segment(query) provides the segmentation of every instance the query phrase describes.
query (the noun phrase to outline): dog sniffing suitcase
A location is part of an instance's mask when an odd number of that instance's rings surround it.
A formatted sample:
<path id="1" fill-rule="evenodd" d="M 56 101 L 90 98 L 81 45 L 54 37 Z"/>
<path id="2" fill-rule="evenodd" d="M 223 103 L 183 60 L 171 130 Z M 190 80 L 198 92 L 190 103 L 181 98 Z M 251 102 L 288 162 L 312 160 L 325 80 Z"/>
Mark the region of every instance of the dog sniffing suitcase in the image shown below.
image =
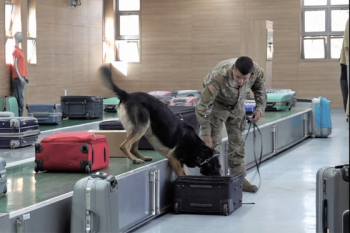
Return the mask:
<path id="1" fill-rule="evenodd" d="M 242 203 L 242 183 L 243 177 L 241 173 L 239 173 L 234 175 L 217 177 L 199 176 L 179 176 L 174 182 L 174 210 L 176 214 L 182 212 L 216 214 L 222 214 L 225 216 L 229 215 L 234 211 L 241 207 Z"/>
<path id="2" fill-rule="evenodd" d="M 85 119 L 101 118 L 103 113 L 103 98 L 99 96 L 61 96 L 61 101 L 62 117 L 65 118 L 69 117 L 70 118 L 87 118 Z"/>
<path id="3" fill-rule="evenodd" d="M 37 118 L 39 124 L 58 124 L 62 121 L 62 116 L 61 105 L 57 104 L 28 104 L 26 105 L 27 111 L 27 115 L 33 117 Z"/>
<path id="4" fill-rule="evenodd" d="M 342 232 L 343 218 L 343 212 L 349 209 L 349 164 L 332 167 L 324 167 L 318 170 L 316 177 L 316 233 L 335 233 Z"/>
<path id="5" fill-rule="evenodd" d="M 76 182 L 73 191 L 71 214 L 71 232 L 119 232 L 118 200 L 118 185 L 115 176 L 107 176 L 106 173 L 98 172 L 88 177 L 84 178 Z"/>
<path id="6" fill-rule="evenodd" d="M 101 135 L 97 135 L 91 132 L 72 132 L 68 133 L 57 133 L 46 137 L 38 143 L 35 144 L 35 172 L 47 170 L 50 171 L 77 171 L 89 173 L 95 170 L 107 167 L 109 164 L 109 147 L 105 136 Z"/>
<path id="7" fill-rule="evenodd" d="M 191 106 L 168 106 L 171 111 L 181 119 L 193 127 L 197 134 L 199 131 L 199 125 L 197 121 L 197 119 L 195 115 L 195 107 Z M 121 123 L 119 119 L 115 120 L 112 120 L 104 121 L 99 124 L 99 130 L 124 130 L 124 128 Z M 154 150 L 153 146 L 151 145 L 147 139 L 143 136 L 140 140 L 138 145 L 138 149 L 143 150 Z"/>
<path id="8" fill-rule="evenodd" d="M 327 98 L 323 97 L 318 97 L 320 98 L 313 98 L 312 101 L 312 132 L 311 136 L 314 137 L 328 137 L 332 132 L 331 111 L 330 103 L 329 102 Z"/>
<path id="9" fill-rule="evenodd" d="M 7 179 L 6 170 L 5 166 L 6 168 L 6 163 L 5 159 L 4 159 L 0 157 L 0 195 L 5 194 L 6 194 L 7 190 Z"/>
<path id="10" fill-rule="evenodd" d="M 37 119 L 32 117 L 5 117 L 0 119 L 0 148 L 15 148 L 22 147 L 34 144 L 37 140 L 40 132 Z"/>

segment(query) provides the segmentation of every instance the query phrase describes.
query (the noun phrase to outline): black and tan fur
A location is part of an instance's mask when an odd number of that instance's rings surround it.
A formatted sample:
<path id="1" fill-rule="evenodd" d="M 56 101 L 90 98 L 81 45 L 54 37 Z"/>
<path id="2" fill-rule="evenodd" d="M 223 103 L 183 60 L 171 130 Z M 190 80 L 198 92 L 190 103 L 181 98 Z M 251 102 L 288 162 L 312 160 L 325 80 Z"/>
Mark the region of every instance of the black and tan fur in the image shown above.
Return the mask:
<path id="1" fill-rule="evenodd" d="M 218 157 L 214 157 L 208 162 L 200 166 L 205 160 L 211 158 L 215 152 L 212 148 L 207 147 L 190 125 L 181 120 L 175 115 L 171 111 L 166 105 L 156 98 L 148 94 L 141 92 L 129 93 L 117 87 L 114 83 L 111 76 L 111 67 L 104 66 L 100 68 L 99 73 L 105 86 L 114 92 L 120 100 L 117 110 L 120 121 L 127 132 L 127 139 L 121 144 L 120 148 L 129 159 L 135 163 L 141 163 L 145 161 L 151 161 L 153 158 L 143 156 L 138 150 L 138 143 L 141 137 L 145 136 L 156 151 L 168 159 L 171 166 L 177 176 L 185 175 L 189 175 L 187 167 L 199 166 L 203 175 L 221 175 L 221 167 Z"/>

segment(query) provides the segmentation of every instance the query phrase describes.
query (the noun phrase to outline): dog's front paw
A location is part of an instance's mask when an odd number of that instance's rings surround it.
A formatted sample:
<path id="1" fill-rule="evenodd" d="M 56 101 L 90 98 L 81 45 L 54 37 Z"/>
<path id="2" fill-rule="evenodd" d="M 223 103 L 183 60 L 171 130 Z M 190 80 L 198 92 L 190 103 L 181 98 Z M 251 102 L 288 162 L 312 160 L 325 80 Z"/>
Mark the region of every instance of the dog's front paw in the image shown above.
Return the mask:
<path id="1" fill-rule="evenodd" d="M 134 158 L 133 163 L 136 164 L 144 163 L 144 161 L 140 159 L 135 159 Z"/>
<path id="2" fill-rule="evenodd" d="M 152 157 L 145 156 L 144 161 L 152 161 L 153 160 Z"/>

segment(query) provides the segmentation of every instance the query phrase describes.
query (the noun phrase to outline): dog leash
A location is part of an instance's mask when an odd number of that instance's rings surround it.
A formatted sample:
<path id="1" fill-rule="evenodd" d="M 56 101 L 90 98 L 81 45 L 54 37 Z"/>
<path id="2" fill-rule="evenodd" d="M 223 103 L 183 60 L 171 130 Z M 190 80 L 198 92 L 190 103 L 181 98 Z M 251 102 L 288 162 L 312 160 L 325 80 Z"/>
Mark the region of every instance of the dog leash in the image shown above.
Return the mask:
<path id="1" fill-rule="evenodd" d="M 247 135 L 245 137 L 244 141 L 246 141 L 248 137 L 250 129 L 252 129 L 251 128 L 253 124 L 253 137 L 254 135 L 253 141 L 253 145 L 255 145 L 255 137 L 256 139 L 255 128 L 256 128 L 260 135 L 261 141 L 261 148 L 259 161 L 257 160 L 254 146 L 254 154 L 255 164 L 257 169 L 257 173 L 256 172 L 251 180 L 254 180 L 256 175 L 258 173 L 259 177 L 258 191 L 260 189 L 262 180 L 261 177 L 260 170 L 260 166 L 262 158 L 263 148 L 263 143 L 262 136 L 261 132 L 259 128 L 256 124 L 251 121 L 251 117 L 250 119 L 247 115 L 246 120 L 248 121 L 249 125 L 249 127 L 247 131 Z M 233 151 L 227 154 L 228 157 L 231 154 L 235 153 L 235 152 L 243 147 L 243 143 L 240 147 L 237 148 Z M 256 204 L 254 203 L 243 203 L 246 204 Z M 213 158 L 215 156 L 214 154 Z"/>

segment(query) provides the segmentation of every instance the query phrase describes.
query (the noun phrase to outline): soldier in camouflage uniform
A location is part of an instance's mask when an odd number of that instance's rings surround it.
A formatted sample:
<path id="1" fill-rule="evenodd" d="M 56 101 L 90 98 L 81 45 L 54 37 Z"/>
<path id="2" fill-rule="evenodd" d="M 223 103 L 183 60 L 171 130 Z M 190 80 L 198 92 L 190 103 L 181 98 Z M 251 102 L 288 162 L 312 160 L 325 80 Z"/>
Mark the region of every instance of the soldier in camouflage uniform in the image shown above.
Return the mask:
<path id="1" fill-rule="evenodd" d="M 203 84 L 203 89 L 199 100 L 196 106 L 196 115 L 200 125 L 200 135 L 208 146 L 214 148 L 219 154 L 221 141 L 221 133 L 224 122 L 226 127 L 229 144 L 228 153 L 235 151 L 229 155 L 228 162 L 231 174 L 242 172 L 245 178 L 246 172 L 244 160 L 245 152 L 245 142 L 242 133 L 246 129 L 245 106 L 245 97 L 247 92 L 251 89 L 255 95 L 256 106 L 252 122 L 257 122 L 266 106 L 266 93 L 264 85 L 264 71 L 254 62 L 248 57 L 242 57 L 238 58 L 234 58 L 222 61 L 215 66 L 205 78 Z M 250 184 L 244 177 L 243 182 L 243 191 L 250 192 L 257 192 L 257 186 Z"/>

